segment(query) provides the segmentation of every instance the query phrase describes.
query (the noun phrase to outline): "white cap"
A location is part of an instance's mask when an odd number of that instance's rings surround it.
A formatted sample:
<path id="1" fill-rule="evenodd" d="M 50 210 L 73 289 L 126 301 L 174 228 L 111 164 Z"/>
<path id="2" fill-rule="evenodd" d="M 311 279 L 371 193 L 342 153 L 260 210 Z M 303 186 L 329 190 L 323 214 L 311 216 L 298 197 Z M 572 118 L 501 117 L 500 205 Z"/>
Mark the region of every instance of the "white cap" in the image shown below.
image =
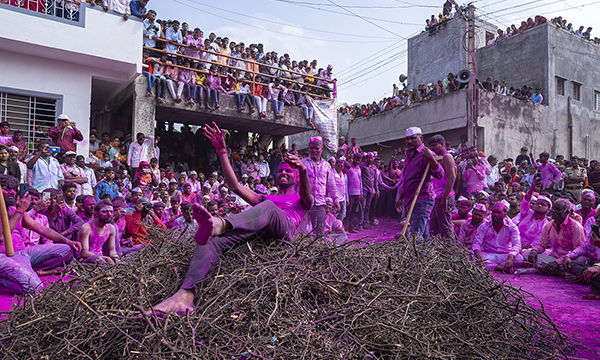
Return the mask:
<path id="1" fill-rule="evenodd" d="M 138 187 L 137 187 L 133 189 L 132 192 L 133 193 L 142 193 L 142 190 Z"/>
<path id="2" fill-rule="evenodd" d="M 77 153 L 73 151 L 67 151 L 65 154 L 65 156 L 73 155 L 77 155 Z"/>
<path id="3" fill-rule="evenodd" d="M 415 135 L 422 135 L 422 132 L 420 128 L 418 127 L 411 127 L 406 129 L 406 133 L 405 136 L 407 137 Z"/>
<path id="4" fill-rule="evenodd" d="M 191 176 L 192 175 L 197 175 L 197 172 L 195 170 L 191 170 L 193 171 L 190 171 L 189 175 Z"/>
<path id="5" fill-rule="evenodd" d="M 247 174 L 243 174 L 242 177 L 243 178 L 248 178 L 248 175 Z"/>
<path id="6" fill-rule="evenodd" d="M 69 118 L 66 114 L 62 113 L 64 114 L 60 114 L 57 118 L 59 120 L 69 120 Z"/>
<path id="7" fill-rule="evenodd" d="M 210 196 L 208 195 L 204 195 L 203 198 L 208 199 L 210 200 Z"/>
<path id="8" fill-rule="evenodd" d="M 169 182 L 169 184 L 174 183 L 178 183 L 177 180 L 173 179 L 172 178 Z"/>

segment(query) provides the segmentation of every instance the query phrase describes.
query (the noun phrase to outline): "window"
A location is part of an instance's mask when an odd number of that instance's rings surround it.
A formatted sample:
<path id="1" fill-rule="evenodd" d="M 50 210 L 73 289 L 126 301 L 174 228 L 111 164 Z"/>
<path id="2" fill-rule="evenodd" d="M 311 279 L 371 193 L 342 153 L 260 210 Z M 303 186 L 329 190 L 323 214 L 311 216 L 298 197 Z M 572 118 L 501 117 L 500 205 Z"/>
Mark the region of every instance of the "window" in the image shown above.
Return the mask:
<path id="1" fill-rule="evenodd" d="M 580 101 L 580 98 L 581 84 L 580 84 L 573 82 L 573 99 L 579 101 Z"/>
<path id="2" fill-rule="evenodd" d="M 493 33 L 489 32 L 486 31 L 486 44 L 485 42 L 486 46 L 489 42 L 490 41 L 494 39 L 495 38 Z"/>
<path id="3" fill-rule="evenodd" d="M 594 108 L 596 111 L 600 111 L 600 91 L 594 91 Z"/>
<path id="4" fill-rule="evenodd" d="M 559 95 L 563 95 L 564 97 L 565 91 L 565 79 L 558 77 L 556 77 L 556 93 Z"/>
<path id="5" fill-rule="evenodd" d="M 18 129 L 22 131 L 24 135 L 24 139 L 30 146 L 30 152 L 34 150 L 34 146 L 40 141 L 49 138 L 47 134 L 50 127 L 55 125 L 56 114 L 57 110 L 57 101 L 58 100 L 0 92 L 0 122 L 8 121 L 11 126 L 11 132 Z"/>

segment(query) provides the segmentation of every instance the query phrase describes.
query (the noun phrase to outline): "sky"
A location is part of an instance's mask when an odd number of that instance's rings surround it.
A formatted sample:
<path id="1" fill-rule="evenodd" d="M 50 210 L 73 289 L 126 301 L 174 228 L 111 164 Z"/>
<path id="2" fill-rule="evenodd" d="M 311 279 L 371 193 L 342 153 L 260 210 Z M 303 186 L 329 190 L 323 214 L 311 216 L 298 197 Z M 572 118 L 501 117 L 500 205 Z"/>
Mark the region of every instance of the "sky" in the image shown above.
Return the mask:
<path id="1" fill-rule="evenodd" d="M 399 84 L 398 78 L 400 74 L 406 74 L 407 68 L 406 40 L 424 30 L 425 20 L 432 15 L 440 13 L 445 0 L 371 0 L 367 1 L 349 0 L 177 0 L 150 0 L 147 8 L 156 10 L 158 19 L 170 19 L 188 23 L 191 29 L 200 28 L 207 37 L 212 31 L 219 37 L 228 37 L 230 41 L 250 43 L 263 43 L 266 51 L 276 51 L 280 56 L 287 52 L 295 60 L 318 60 L 318 67 L 324 68 L 329 64 L 333 64 L 333 75 L 338 81 L 338 101 L 350 104 L 378 101 L 383 97 L 391 95 L 393 83 Z M 474 2 L 477 16 L 504 29 L 511 24 L 519 25 L 521 21 L 541 14 L 549 19 L 560 15 L 575 27 L 600 25 L 594 22 L 600 12 L 600 0 L 478 0 Z M 592 37 L 600 36 L 600 27 L 592 31 Z M 468 5 L 457 0 L 458 5 Z"/>

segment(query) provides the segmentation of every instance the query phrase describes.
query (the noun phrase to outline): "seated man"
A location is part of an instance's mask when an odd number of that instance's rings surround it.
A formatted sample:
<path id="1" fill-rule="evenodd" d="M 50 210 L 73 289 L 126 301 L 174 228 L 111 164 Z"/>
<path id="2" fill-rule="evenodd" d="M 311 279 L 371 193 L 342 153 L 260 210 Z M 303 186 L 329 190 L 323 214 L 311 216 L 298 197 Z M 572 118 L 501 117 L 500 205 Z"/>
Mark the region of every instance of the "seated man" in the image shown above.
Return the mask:
<path id="1" fill-rule="evenodd" d="M 178 239 L 185 239 L 192 235 L 196 233 L 198 229 L 198 222 L 192 217 L 193 209 L 192 204 L 186 204 L 181 207 L 183 215 L 177 218 L 172 224 L 172 228 L 179 229 L 176 233 L 175 237 Z"/>
<path id="2" fill-rule="evenodd" d="M 543 228 L 549 221 L 546 216 L 552 208 L 552 202 L 548 197 L 541 195 L 536 200 L 532 202 L 533 194 L 535 190 L 541 183 L 541 179 L 538 177 L 533 180 L 533 185 L 528 192 L 520 205 L 520 214 L 511 220 L 518 225 L 519 232 L 521 236 L 521 241 L 522 249 L 521 253 L 524 258 L 529 256 L 531 249 L 538 245 Z"/>
<path id="3" fill-rule="evenodd" d="M 582 217 L 582 224 L 585 225 L 587 221 L 595 216 L 596 212 L 596 197 L 593 191 L 586 189 L 581 198 L 581 209 L 575 211 L 575 213 Z"/>
<path id="4" fill-rule="evenodd" d="M 550 275 L 554 275 L 565 276 L 565 271 L 558 268 L 561 264 L 566 268 L 570 267 L 570 258 L 565 256 L 570 252 L 584 244 L 585 240 L 585 235 L 584 230 L 581 224 L 569 216 L 572 212 L 572 204 L 568 199 L 561 198 L 554 203 L 552 211 L 552 220 L 544 226 L 539 243 L 533 247 L 529 256 L 529 262 L 537 266 L 543 272 Z M 551 250 L 549 255 L 543 254 L 550 244 Z"/>
<path id="5" fill-rule="evenodd" d="M 147 245 L 146 234 L 147 236 L 147 230 L 144 225 L 140 223 L 149 216 L 153 222 L 153 225 L 160 227 L 166 230 L 167 228 L 165 224 L 157 217 L 153 209 L 153 205 L 148 198 L 142 197 L 136 202 L 134 213 L 126 216 L 125 219 L 126 223 L 125 238 L 132 238 L 134 245 Z"/>
<path id="6" fill-rule="evenodd" d="M 451 219 L 454 229 L 455 235 L 458 235 L 461 224 L 471 218 L 471 209 L 473 204 L 466 197 L 460 196 L 456 202 L 457 213 L 451 215 Z"/>
<path id="7" fill-rule="evenodd" d="M 102 200 L 95 204 L 93 219 L 83 225 L 79 233 L 79 241 L 82 247 L 81 254 L 84 263 L 105 263 L 114 264 L 119 257 L 116 248 L 116 228 L 112 226 L 113 220 L 113 206 L 110 200 Z M 108 254 L 104 255 L 103 248 L 106 242 L 108 245 Z"/>
<path id="8" fill-rule="evenodd" d="M 82 210 L 83 210 L 80 216 L 85 222 L 93 220 L 93 219 L 95 212 L 96 198 L 95 200 L 94 196 L 88 195 L 83 198 L 82 205 Z"/>
<path id="9" fill-rule="evenodd" d="M 63 266 L 72 260 L 74 251 L 80 251 L 81 247 L 79 243 L 70 240 L 47 227 L 42 226 L 35 221 L 25 212 L 29 207 L 31 200 L 27 197 L 18 200 L 16 193 L 19 184 L 17 179 L 7 175 L 0 175 L 0 183 L 7 208 L 11 232 L 19 225 L 59 244 L 48 244 L 25 247 L 17 235 L 13 239 L 13 245 L 16 254 L 9 258 L 5 254 L 3 234 L 0 232 L 0 287 L 17 294 L 23 294 L 28 292 L 41 290 L 41 281 L 35 270 L 43 270 L 52 269 L 58 266 Z"/>
<path id="10" fill-rule="evenodd" d="M 250 204 L 252 208 L 224 219 L 213 216 L 199 204 L 194 205 L 194 218 L 198 221 L 199 229 L 195 236 L 195 240 L 198 244 L 184 281 L 178 292 L 156 306 L 155 310 L 165 313 L 183 314 L 194 310 L 193 303 L 197 291 L 196 284 L 201 281 L 218 261 L 223 251 L 249 240 L 260 232 L 271 238 L 289 241 L 294 237 L 297 227 L 313 204 L 310 184 L 305 167 L 297 156 L 289 156 L 279 165 L 276 177 L 279 189 L 278 195 L 264 195 L 258 194 L 245 187 L 238 184 L 235 174 L 227 156 L 226 143 L 221 130 L 213 123 L 214 128 L 206 124 L 203 130 L 205 135 L 216 148 L 228 187 Z M 297 176 L 299 176 L 298 194 L 293 193 Z"/>
<path id="11" fill-rule="evenodd" d="M 459 229 L 458 234 L 458 239 L 460 244 L 466 248 L 472 250 L 473 240 L 479 226 L 485 219 L 487 212 L 487 210 L 485 206 L 481 204 L 476 204 L 474 207 L 470 218 L 462 222 Z"/>
<path id="12" fill-rule="evenodd" d="M 513 266 L 522 264 L 523 259 L 520 254 L 521 248 L 520 235 L 517 226 L 507 217 L 508 207 L 505 203 L 497 202 L 492 208 L 491 219 L 481 224 L 478 229 L 474 238 L 472 247 L 476 259 L 484 261 L 487 269 L 495 269 L 499 271 L 513 272 Z"/>
<path id="13" fill-rule="evenodd" d="M 341 245 L 348 241 L 348 237 L 342 223 L 336 216 L 333 212 L 333 201 L 330 197 L 325 198 L 327 215 L 325 220 L 324 233 L 329 237 L 335 241 L 337 245 Z"/>
<path id="14" fill-rule="evenodd" d="M 30 187 L 29 194 L 29 198 L 31 202 L 27 214 L 36 222 L 42 226 L 48 227 L 48 219 L 42 212 L 47 209 L 47 204 L 42 200 L 38 191 Z M 37 233 L 24 227 L 20 223 L 15 229 L 12 236 L 18 236 L 25 247 L 29 247 L 39 245 L 43 243 L 51 243 L 53 242 L 42 237 Z"/>
<path id="15" fill-rule="evenodd" d="M 49 227 L 61 235 L 71 240 L 76 241 L 78 231 L 85 221 L 72 210 L 66 207 L 64 201 L 57 201 L 58 190 L 49 188 L 43 191 L 42 194 L 47 192 L 50 193 L 48 209 L 42 213 L 47 216 Z"/>
<path id="16" fill-rule="evenodd" d="M 595 216 L 588 221 L 586 228 L 587 237 L 585 243 L 581 246 L 570 252 L 564 258 L 563 263 L 565 270 L 569 269 L 571 273 L 576 274 L 576 278 L 579 282 L 590 283 L 590 290 L 596 294 L 600 294 L 600 277 L 597 276 L 600 274 L 600 237 L 598 234 L 598 224 L 600 224 L 600 212 L 597 212 Z M 591 261 L 580 262 L 585 258 L 594 259 L 593 266 L 588 265 Z M 564 261 L 568 258 L 576 261 Z M 565 267 L 565 264 L 569 265 Z"/>

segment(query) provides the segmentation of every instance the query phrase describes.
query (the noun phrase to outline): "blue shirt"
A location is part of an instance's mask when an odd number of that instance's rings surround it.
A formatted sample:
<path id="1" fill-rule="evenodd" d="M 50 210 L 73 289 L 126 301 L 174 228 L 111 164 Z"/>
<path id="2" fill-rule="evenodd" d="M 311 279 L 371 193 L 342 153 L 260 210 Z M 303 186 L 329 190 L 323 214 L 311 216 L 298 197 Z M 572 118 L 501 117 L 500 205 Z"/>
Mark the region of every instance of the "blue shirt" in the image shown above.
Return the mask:
<path id="1" fill-rule="evenodd" d="M 130 2 L 130 5 L 131 15 L 138 17 L 141 17 L 141 15 L 145 15 L 147 13 L 147 9 L 144 7 L 145 8 L 141 8 L 139 0 L 134 0 Z"/>
<path id="2" fill-rule="evenodd" d="M 149 19 L 145 19 L 143 22 L 143 34 L 149 36 L 155 37 L 159 36 L 160 32 L 160 25 L 156 21 L 151 24 Z M 143 38 L 143 42 L 144 46 L 149 47 L 156 47 L 156 43 L 155 39 Z M 152 27 L 156 25 L 156 28 Z"/>
<path id="3" fill-rule="evenodd" d="M 47 161 L 40 157 L 31 170 L 32 172 L 31 183 L 31 187 L 39 191 L 40 193 L 49 188 L 57 189 L 59 184 L 59 180 L 64 180 L 64 177 L 58 161 L 54 157 L 50 156 Z"/>
<path id="4" fill-rule="evenodd" d="M 105 179 L 104 179 L 101 181 L 96 185 L 94 190 L 95 196 L 96 201 L 100 201 L 100 198 L 104 195 L 108 194 L 111 196 L 111 200 L 115 198 L 117 196 L 119 196 L 118 188 L 117 184 L 113 181 L 110 185 L 107 180 Z"/>
<path id="5" fill-rule="evenodd" d="M 172 28 L 168 28 L 166 31 L 166 35 L 165 36 L 167 40 L 175 41 L 176 42 L 180 44 L 182 43 L 182 35 L 180 31 L 176 31 Z M 166 50 L 169 52 L 173 53 L 177 53 L 178 46 L 176 45 L 171 44 L 167 43 L 166 46 Z"/>
<path id="6" fill-rule="evenodd" d="M 542 104 L 543 99 L 543 95 L 542 97 L 541 92 L 539 95 L 535 93 L 531 95 L 531 99 L 537 104 Z"/>

